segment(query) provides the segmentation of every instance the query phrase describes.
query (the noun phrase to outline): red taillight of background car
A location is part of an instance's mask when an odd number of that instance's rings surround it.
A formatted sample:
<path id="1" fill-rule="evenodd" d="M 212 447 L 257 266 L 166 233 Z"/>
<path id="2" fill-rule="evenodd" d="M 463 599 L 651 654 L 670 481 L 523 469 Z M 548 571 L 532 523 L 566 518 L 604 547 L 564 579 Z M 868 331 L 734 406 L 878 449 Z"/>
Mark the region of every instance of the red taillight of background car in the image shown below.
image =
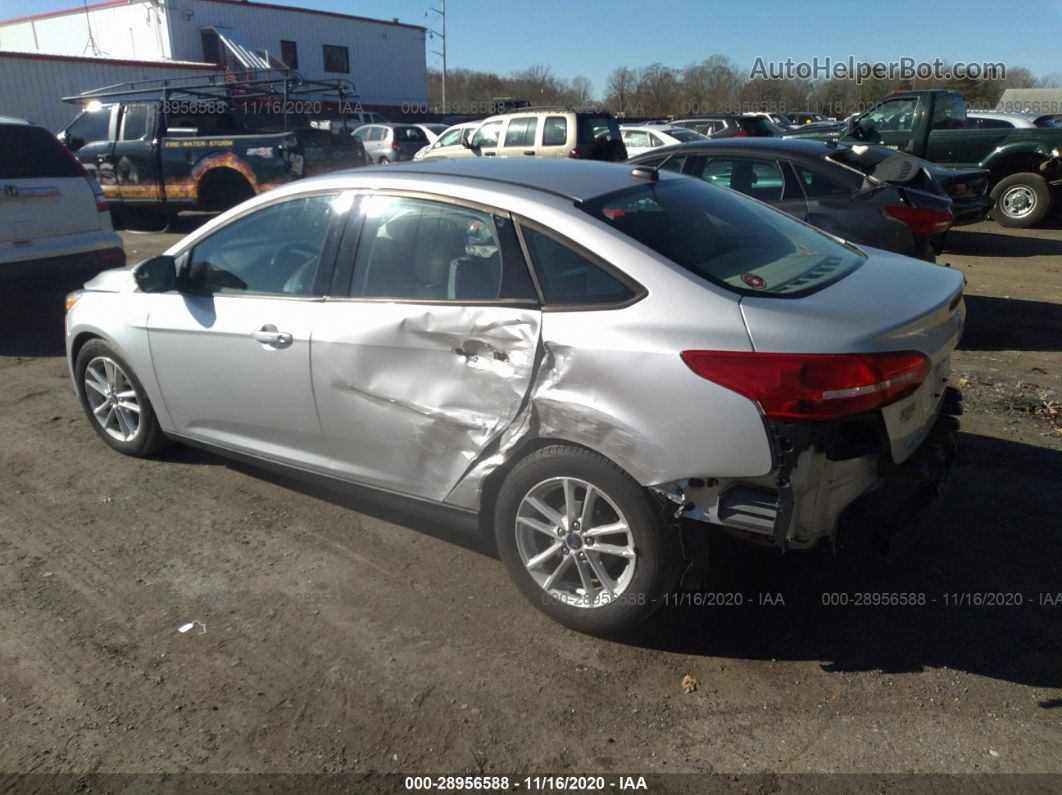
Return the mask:
<path id="1" fill-rule="evenodd" d="M 86 177 L 93 191 L 95 199 L 97 212 L 102 213 L 109 212 L 109 206 L 102 188 L 96 182 L 90 178 Z"/>
<path id="2" fill-rule="evenodd" d="M 953 216 L 949 211 L 936 209 L 911 207 L 902 205 L 894 205 L 883 208 L 886 214 L 908 225 L 916 235 L 929 235 L 942 234 L 949 229 L 954 220 Z"/>
<path id="3" fill-rule="evenodd" d="M 944 185 L 945 192 L 949 194 L 949 196 L 960 196 L 965 195 L 969 190 L 967 183 L 949 183 Z"/>
<path id="4" fill-rule="evenodd" d="M 569 151 L 568 157 L 572 159 L 581 159 L 583 156 L 581 152 L 578 147 L 576 147 Z"/>
<path id="5" fill-rule="evenodd" d="M 930 370 L 928 357 L 916 351 L 860 354 L 790 354 L 714 351 L 684 351 L 680 356 L 695 374 L 745 396 L 757 403 L 768 418 L 793 420 L 828 420 L 874 410 L 908 396 L 924 381 Z"/>
<path id="6" fill-rule="evenodd" d="M 397 152 L 400 148 L 400 145 L 397 139 L 393 139 L 391 143 L 391 149 Z"/>

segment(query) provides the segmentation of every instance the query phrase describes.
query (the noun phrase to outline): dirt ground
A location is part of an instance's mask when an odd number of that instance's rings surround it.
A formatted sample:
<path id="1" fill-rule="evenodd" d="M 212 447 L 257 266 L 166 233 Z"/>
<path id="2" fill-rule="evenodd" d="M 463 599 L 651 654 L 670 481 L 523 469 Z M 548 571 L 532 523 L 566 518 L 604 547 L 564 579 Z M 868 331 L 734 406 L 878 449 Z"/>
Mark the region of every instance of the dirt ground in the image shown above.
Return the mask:
<path id="1" fill-rule="evenodd" d="M 743 593 L 742 607 L 666 607 L 648 629 L 619 642 L 582 636 L 552 623 L 522 600 L 487 544 L 456 531 L 303 486 L 179 445 L 148 462 L 121 457 L 97 440 L 71 392 L 61 345 L 62 293 L 72 284 L 0 284 L 0 773 L 252 772 L 555 773 L 1062 772 L 1062 439 L 1057 412 L 1062 386 L 1062 223 L 1017 233 L 988 223 L 955 231 L 943 257 L 968 277 L 968 327 L 953 369 L 967 397 L 958 465 L 934 527 L 894 567 L 852 548 L 783 556 L 734 546 L 713 564 L 710 591 Z M 922 607 L 854 606 L 859 593 L 924 593 Z M 161 251 L 180 236 L 123 234 L 131 261 Z M 831 593 L 850 595 L 848 607 L 823 605 Z M 684 695 L 682 679 L 695 678 L 697 689 Z M 977 606 L 983 593 L 1004 606 Z"/>

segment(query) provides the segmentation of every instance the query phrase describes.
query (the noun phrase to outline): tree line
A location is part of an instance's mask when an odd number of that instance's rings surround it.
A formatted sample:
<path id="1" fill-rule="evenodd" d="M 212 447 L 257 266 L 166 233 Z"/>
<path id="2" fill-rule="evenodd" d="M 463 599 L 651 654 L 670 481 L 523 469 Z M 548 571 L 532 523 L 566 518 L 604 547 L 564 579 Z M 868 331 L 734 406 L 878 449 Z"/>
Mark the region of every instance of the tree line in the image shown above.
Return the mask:
<path id="1" fill-rule="evenodd" d="M 962 91 L 970 107 L 993 108 L 1005 88 L 1030 88 L 1062 84 L 1059 75 L 1037 76 L 1023 66 L 1008 69 L 1006 79 L 919 80 L 914 84 L 904 81 L 839 79 L 811 80 L 777 80 L 753 79 L 726 56 L 716 55 L 678 69 L 658 62 L 639 68 L 623 66 L 613 69 L 599 93 L 588 78 L 581 75 L 568 79 L 556 75 L 548 65 L 537 65 L 505 75 L 459 68 L 447 71 L 445 107 L 442 102 L 442 74 L 436 70 L 429 70 L 429 103 L 433 111 L 449 114 L 490 112 L 489 103 L 504 98 L 528 101 L 532 104 L 605 105 L 617 116 L 631 118 L 676 117 L 721 112 L 778 111 L 816 111 L 839 117 L 861 110 L 889 92 L 913 89 L 944 88 Z"/>

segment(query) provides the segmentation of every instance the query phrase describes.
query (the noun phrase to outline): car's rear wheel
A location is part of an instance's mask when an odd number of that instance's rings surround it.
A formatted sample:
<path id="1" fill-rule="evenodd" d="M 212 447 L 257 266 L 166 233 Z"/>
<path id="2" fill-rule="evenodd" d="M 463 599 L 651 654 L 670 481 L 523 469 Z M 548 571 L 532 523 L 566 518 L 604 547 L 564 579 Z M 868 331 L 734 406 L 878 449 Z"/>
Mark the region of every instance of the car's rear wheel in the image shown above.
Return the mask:
<path id="1" fill-rule="evenodd" d="M 139 457 L 146 456 L 169 444 L 159 425 L 156 416 L 143 388 L 124 359 L 105 342 L 97 339 L 87 342 L 78 353 L 75 369 L 77 387 L 82 406 L 93 428 L 104 442 L 121 453 Z"/>
<path id="2" fill-rule="evenodd" d="M 1004 227 L 1015 228 L 1029 228 L 1040 222 L 1050 210 L 1052 199 L 1050 187 L 1042 176 L 1029 172 L 1020 172 L 1004 178 L 993 187 L 990 195 L 997 202 L 992 212 L 993 218 Z"/>
<path id="3" fill-rule="evenodd" d="M 378 164 L 383 165 L 389 164 L 391 161 L 385 156 L 380 156 L 377 162 Z"/>
<path id="4" fill-rule="evenodd" d="M 636 626 L 655 610 L 675 585 L 680 561 L 677 531 L 664 523 L 660 507 L 651 495 L 618 466 L 592 451 L 566 445 L 554 445 L 538 450 L 517 464 L 508 475 L 500 491 L 495 516 L 495 532 L 499 552 L 514 582 L 529 600 L 550 617 L 574 629 L 595 634 L 610 634 Z"/>

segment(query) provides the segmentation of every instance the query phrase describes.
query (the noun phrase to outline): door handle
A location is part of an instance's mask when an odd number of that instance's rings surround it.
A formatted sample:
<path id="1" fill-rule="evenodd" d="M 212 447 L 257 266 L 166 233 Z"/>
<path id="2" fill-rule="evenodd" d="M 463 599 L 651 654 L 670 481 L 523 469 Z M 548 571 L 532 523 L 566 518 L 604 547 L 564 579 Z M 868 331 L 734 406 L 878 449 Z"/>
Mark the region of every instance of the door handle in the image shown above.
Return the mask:
<path id="1" fill-rule="evenodd" d="M 294 341 L 291 333 L 281 332 L 272 324 L 266 324 L 259 330 L 251 331 L 251 335 L 258 343 L 275 347 L 285 347 L 289 345 Z"/>
<path id="2" fill-rule="evenodd" d="M 488 157 L 492 157 L 496 156 L 496 152 L 485 152 L 484 151 L 483 156 Z"/>
<path id="3" fill-rule="evenodd" d="M 527 156 L 533 156 L 536 154 L 535 150 L 525 150 L 523 154 Z"/>

